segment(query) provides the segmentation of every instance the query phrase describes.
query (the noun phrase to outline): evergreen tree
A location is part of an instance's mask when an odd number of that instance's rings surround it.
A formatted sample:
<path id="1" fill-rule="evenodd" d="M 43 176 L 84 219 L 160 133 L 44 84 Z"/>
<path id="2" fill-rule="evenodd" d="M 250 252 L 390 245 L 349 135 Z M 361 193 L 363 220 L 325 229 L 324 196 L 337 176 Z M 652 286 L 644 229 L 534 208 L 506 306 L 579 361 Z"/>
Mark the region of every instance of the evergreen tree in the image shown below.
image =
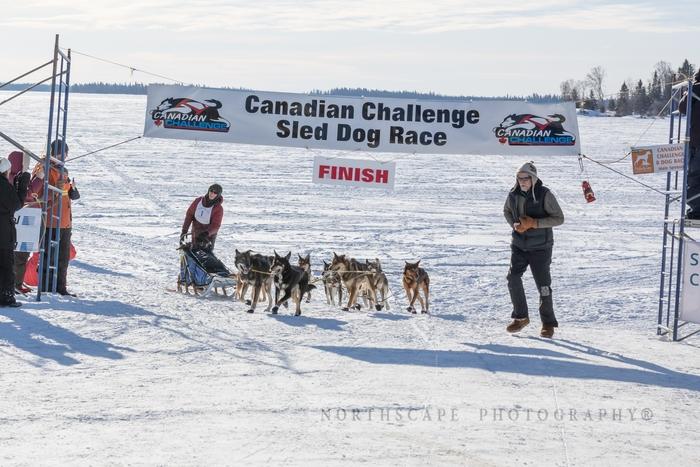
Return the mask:
<path id="1" fill-rule="evenodd" d="M 692 78 L 694 74 L 694 66 L 686 59 L 685 59 L 682 65 L 678 70 L 678 74 L 679 74 L 681 79 L 692 79 Z"/>
<path id="2" fill-rule="evenodd" d="M 623 82 L 619 92 L 618 97 L 616 104 L 616 116 L 623 116 L 631 114 L 630 104 L 630 100 L 629 89 L 626 83 Z"/>
<path id="3" fill-rule="evenodd" d="M 649 103 L 647 93 L 644 84 L 640 78 L 634 90 L 632 98 L 632 109 L 633 113 L 640 115 L 647 115 L 649 108 Z"/>
<path id="4" fill-rule="evenodd" d="M 598 108 L 598 102 L 596 98 L 593 90 L 591 89 L 589 93 L 589 97 L 583 103 L 582 108 L 590 110 L 594 110 Z"/>
<path id="5" fill-rule="evenodd" d="M 648 88 L 649 90 L 648 94 L 649 102 L 649 113 L 655 115 L 659 113 L 665 104 L 662 98 L 662 89 L 661 82 L 658 75 L 658 71 L 654 71 L 651 83 L 650 83 Z"/>

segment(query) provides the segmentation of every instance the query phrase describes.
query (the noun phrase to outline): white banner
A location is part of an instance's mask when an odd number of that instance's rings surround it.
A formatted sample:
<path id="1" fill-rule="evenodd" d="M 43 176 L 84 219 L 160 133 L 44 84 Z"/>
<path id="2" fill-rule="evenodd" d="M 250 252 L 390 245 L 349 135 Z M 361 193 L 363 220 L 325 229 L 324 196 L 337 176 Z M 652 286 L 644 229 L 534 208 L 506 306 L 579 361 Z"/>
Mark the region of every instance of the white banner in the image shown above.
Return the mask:
<path id="1" fill-rule="evenodd" d="M 371 97 L 365 98 L 339 97 L 251 91 L 221 90 L 194 87 L 149 85 L 144 136 L 152 137 L 310 148 L 410 153 L 548 155 L 576 155 L 581 151 L 574 103 L 534 104 L 517 101 L 482 101 L 426 100 Z"/>
<path id="2" fill-rule="evenodd" d="M 15 216 L 17 239 L 17 243 L 15 251 L 26 252 L 33 252 L 39 250 L 39 244 L 41 228 L 41 208 L 31 208 L 25 207 L 15 212 Z"/>
<path id="3" fill-rule="evenodd" d="M 392 162 L 383 163 L 370 160 L 365 160 L 330 158 L 315 156 L 314 161 L 313 183 L 328 184 L 350 186 L 354 186 L 366 188 L 380 188 L 393 190 L 394 186 L 396 164 Z"/>
<path id="4" fill-rule="evenodd" d="M 663 145 L 658 145 L 642 147 L 631 147 L 631 157 L 633 168 L 633 174 L 637 174 L 658 173 L 676 171 L 682 171 L 684 167 L 684 156 L 685 144 L 667 144 Z"/>
<path id="5" fill-rule="evenodd" d="M 700 323 L 700 243 L 689 240 L 685 240 L 684 245 L 683 276 L 681 301 L 680 306 L 680 320 L 696 323 Z"/>

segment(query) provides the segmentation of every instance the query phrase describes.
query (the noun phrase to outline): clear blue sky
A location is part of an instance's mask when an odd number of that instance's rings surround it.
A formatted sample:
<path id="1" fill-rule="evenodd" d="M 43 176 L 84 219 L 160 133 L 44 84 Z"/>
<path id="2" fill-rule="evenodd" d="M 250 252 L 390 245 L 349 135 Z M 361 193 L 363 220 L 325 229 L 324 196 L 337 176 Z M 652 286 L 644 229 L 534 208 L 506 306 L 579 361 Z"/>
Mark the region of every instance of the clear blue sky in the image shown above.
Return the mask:
<path id="1" fill-rule="evenodd" d="M 624 79 L 648 79 L 656 61 L 668 61 L 675 70 L 685 57 L 697 66 L 700 62 L 697 40 L 700 35 L 700 0 L 635 1 L 629 0 L 470 0 L 412 0 L 398 1 L 342 0 L 188 0 L 108 1 L 98 0 L 2 0 L 0 18 L 0 83 L 50 58 L 55 33 L 60 33 L 62 46 L 190 83 L 236 86 L 272 91 L 303 92 L 342 86 L 403 90 L 433 91 L 443 94 L 484 95 L 558 93 L 561 80 L 582 79 L 594 65 L 606 69 L 606 92 L 615 93 Z M 166 81 L 75 55 L 72 81 L 139 82 Z"/>

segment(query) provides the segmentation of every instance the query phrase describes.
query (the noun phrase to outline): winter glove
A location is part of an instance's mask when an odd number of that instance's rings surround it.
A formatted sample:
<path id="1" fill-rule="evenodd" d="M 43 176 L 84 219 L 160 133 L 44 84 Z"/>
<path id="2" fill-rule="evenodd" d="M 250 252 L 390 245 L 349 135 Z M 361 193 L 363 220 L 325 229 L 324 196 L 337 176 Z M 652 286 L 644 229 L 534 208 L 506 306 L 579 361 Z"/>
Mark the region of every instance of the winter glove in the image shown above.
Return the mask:
<path id="1" fill-rule="evenodd" d="M 179 241 L 180 245 L 182 245 L 186 242 L 185 241 L 187 234 L 188 233 L 184 232 L 180 234 Z"/>
<path id="2" fill-rule="evenodd" d="M 14 180 L 14 184 L 16 192 L 19 198 L 23 202 L 25 200 L 29 184 L 30 178 L 30 174 L 27 172 L 23 172 L 17 175 Z"/>
<path id="3" fill-rule="evenodd" d="M 515 230 L 519 233 L 523 233 L 530 229 L 537 228 L 537 220 L 528 216 L 524 216 L 520 218 L 520 222 L 515 225 Z"/>
<path id="4" fill-rule="evenodd" d="M 70 187 L 68 193 L 69 199 L 73 200 L 77 200 L 80 199 L 80 194 L 77 188 L 74 184 L 74 179 L 72 183 L 71 181 Z"/>

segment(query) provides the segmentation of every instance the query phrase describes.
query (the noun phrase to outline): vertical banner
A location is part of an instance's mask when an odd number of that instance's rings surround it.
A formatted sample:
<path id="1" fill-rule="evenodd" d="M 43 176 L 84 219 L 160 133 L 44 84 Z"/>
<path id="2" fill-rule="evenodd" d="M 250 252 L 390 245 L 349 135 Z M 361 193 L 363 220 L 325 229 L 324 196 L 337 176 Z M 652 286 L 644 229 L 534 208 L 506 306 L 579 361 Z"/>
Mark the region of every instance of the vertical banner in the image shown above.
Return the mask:
<path id="1" fill-rule="evenodd" d="M 14 251 L 25 252 L 34 252 L 39 250 L 39 243 L 41 227 L 41 208 L 31 208 L 25 207 L 15 212 L 15 217 L 17 237 L 17 243 Z"/>
<path id="2" fill-rule="evenodd" d="M 394 162 L 383 163 L 370 160 L 365 160 L 330 158 L 315 156 L 314 163 L 313 182 L 319 184 L 327 184 L 368 188 L 394 189 L 395 170 L 396 166 Z"/>
<path id="3" fill-rule="evenodd" d="M 700 324 L 700 243 L 685 239 L 684 244 L 683 273 L 682 290 L 680 308 L 680 319 L 691 322 Z"/>
<path id="4" fill-rule="evenodd" d="M 149 85 L 144 130 L 145 137 L 194 140 L 336 150 L 436 154 L 575 155 L 580 152 L 579 133 L 574 103 L 570 102 L 536 104 L 520 101 L 473 101 L 414 99 L 371 97 L 348 97 L 201 88 L 197 87 Z"/>

